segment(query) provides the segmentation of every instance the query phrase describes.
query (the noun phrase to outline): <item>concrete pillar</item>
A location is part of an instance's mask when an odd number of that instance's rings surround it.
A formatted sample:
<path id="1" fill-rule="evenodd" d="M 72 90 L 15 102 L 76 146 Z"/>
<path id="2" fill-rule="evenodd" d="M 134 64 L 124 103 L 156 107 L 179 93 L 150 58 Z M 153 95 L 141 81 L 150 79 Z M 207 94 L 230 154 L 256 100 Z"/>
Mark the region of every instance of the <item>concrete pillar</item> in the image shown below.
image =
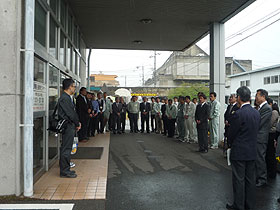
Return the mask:
<path id="1" fill-rule="evenodd" d="M 217 93 L 217 99 L 221 104 L 220 124 L 219 133 L 220 134 L 219 139 L 221 140 L 223 139 L 224 127 L 224 122 L 225 100 L 225 39 L 224 24 L 215 22 L 210 25 L 210 92 L 214 92 L 213 91 Z"/>
<path id="2" fill-rule="evenodd" d="M 1 67 L 0 74 L 0 117 L 1 115 L 0 125 L 0 195 L 10 195 L 14 194 L 19 195 L 22 191 L 21 174 L 22 176 L 21 163 L 22 158 L 21 145 L 21 130 L 19 126 L 21 122 L 22 99 L 21 80 L 20 52 L 21 44 L 21 22 L 22 18 L 21 14 L 22 8 L 22 1 L 14 0 L 1 0 L 0 9 L 0 23 L 1 27 L 0 30 L 0 63 Z"/>

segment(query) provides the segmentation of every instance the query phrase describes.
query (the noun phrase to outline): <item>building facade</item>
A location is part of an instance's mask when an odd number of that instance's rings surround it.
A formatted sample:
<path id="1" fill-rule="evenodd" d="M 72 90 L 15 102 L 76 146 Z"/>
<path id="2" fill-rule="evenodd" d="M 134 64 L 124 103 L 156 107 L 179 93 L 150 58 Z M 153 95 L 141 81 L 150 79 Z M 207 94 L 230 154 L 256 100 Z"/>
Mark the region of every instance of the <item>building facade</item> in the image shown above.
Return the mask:
<path id="1" fill-rule="evenodd" d="M 246 72 L 234 75 L 228 76 L 229 79 L 227 84 L 226 85 L 226 95 L 230 97 L 230 94 L 235 93 L 238 88 L 242 86 L 246 86 L 250 88 L 251 92 L 252 101 L 252 105 L 254 102 L 256 91 L 261 88 L 267 90 L 270 98 L 272 98 L 279 106 L 280 102 L 280 65 L 273 65 L 275 66 L 271 66 L 254 70 L 249 72 Z"/>
<path id="2" fill-rule="evenodd" d="M 184 83 L 191 83 L 210 82 L 210 56 L 200 48 L 196 44 L 191 47 L 183 52 L 173 52 L 163 65 L 158 69 L 156 71 L 152 78 L 146 81 L 145 85 L 150 87 L 154 86 L 159 87 L 177 87 Z M 231 57 L 226 57 L 225 62 L 225 70 L 226 75 L 231 75 L 253 70 L 252 69 L 252 60 L 236 60 Z"/>
<path id="3" fill-rule="evenodd" d="M 119 76 L 115 75 L 111 75 L 97 74 L 91 74 L 90 77 L 90 87 L 101 87 L 105 85 L 105 86 L 110 87 L 118 87 L 120 82 L 115 79 Z"/>
<path id="4" fill-rule="evenodd" d="M 25 1 L 11 0 L 13 1 L 1 1 L 1 10 L 6 12 L 0 13 L 0 22 L 2 30 L 0 37 L 2 47 L 0 48 L 1 58 L 1 81 L 0 85 L 2 102 L 0 106 L 1 121 L 0 138 L 1 149 L 0 156 L 1 161 L 0 168 L 0 195 L 20 194 L 23 190 L 23 183 L 24 153 L 28 152 L 23 149 L 24 142 L 23 131 L 23 126 L 33 126 L 33 180 L 36 181 L 58 158 L 60 141 L 53 133 L 48 131 L 49 118 L 52 114 L 62 90 L 62 81 L 66 78 L 71 78 L 76 82 L 77 90 L 81 85 L 85 85 L 86 77 L 86 46 L 83 40 L 82 35 L 73 13 L 67 1 L 63 0 L 36 0 L 34 16 L 35 23 L 34 34 L 34 83 L 33 90 L 34 94 L 33 113 L 33 121 L 34 125 L 22 125 L 24 109 L 23 101 L 25 93 L 24 86 L 24 78 L 25 70 L 24 66 L 25 15 Z"/>

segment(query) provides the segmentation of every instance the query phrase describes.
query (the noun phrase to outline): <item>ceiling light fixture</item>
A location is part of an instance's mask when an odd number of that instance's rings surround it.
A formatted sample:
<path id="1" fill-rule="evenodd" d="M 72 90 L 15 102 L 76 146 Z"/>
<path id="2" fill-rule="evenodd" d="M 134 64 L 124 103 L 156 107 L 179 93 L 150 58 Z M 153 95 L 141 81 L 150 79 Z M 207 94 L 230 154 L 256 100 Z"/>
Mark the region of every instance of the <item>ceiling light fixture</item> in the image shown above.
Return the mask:
<path id="1" fill-rule="evenodd" d="M 147 19 L 149 18 L 145 19 L 141 19 L 140 22 L 144 24 L 151 24 L 153 22 L 152 19 Z"/>
<path id="2" fill-rule="evenodd" d="M 141 40 L 134 40 L 133 42 L 134 44 L 138 44 L 139 45 L 143 43 L 143 41 Z"/>

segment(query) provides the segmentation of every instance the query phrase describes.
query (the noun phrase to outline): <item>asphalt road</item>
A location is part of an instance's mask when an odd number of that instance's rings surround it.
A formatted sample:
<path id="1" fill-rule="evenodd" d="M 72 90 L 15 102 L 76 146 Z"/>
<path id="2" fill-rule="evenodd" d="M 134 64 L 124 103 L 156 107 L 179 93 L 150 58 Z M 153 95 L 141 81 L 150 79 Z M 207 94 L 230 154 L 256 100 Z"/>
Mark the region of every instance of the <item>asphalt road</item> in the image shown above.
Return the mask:
<path id="1" fill-rule="evenodd" d="M 232 201 L 231 169 L 226 164 L 226 159 L 222 157 L 222 150 L 212 150 L 205 154 L 195 152 L 198 148 L 198 144 L 192 144 L 180 143 L 160 135 L 152 134 L 126 134 L 124 135 L 111 135 L 108 185 L 107 192 L 106 210 L 216 210 L 225 209 L 226 203 Z M 280 209 L 280 205 L 277 204 L 276 200 L 280 194 L 280 185 L 277 180 L 270 181 L 268 187 L 257 191 L 257 210 L 269 210 Z"/>

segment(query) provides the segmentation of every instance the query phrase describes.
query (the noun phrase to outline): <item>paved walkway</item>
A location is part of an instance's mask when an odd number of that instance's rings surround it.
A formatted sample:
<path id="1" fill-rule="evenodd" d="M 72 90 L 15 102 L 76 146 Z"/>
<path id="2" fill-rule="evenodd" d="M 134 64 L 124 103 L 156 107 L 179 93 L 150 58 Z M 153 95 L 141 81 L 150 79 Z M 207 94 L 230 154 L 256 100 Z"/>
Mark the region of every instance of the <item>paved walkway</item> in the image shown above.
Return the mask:
<path id="1" fill-rule="evenodd" d="M 109 150 L 110 134 L 108 133 L 103 135 L 99 135 L 95 137 L 90 139 L 87 143 L 80 143 L 78 147 L 102 147 L 104 148 L 102 156 L 100 160 L 94 159 L 76 159 L 72 161 L 77 165 L 74 169 L 79 177 L 73 179 L 67 178 L 60 178 L 59 173 L 59 165 L 57 160 L 54 166 L 37 181 L 34 186 L 34 198 L 37 198 L 49 200 L 70 200 L 93 199 L 105 199 L 106 197 L 107 174 L 108 164 Z"/>
<path id="2" fill-rule="evenodd" d="M 221 150 L 210 151 L 206 154 L 197 153 L 197 144 L 192 144 L 180 143 L 160 135 L 152 134 L 127 134 L 123 135 L 111 135 L 109 167 L 107 193 L 106 210 L 211 210 L 225 209 L 226 203 L 232 199 L 231 175 L 231 169 L 226 164 L 226 159 L 223 158 Z M 280 209 L 280 205 L 277 204 L 276 200 L 280 194 L 280 185 L 277 180 L 279 177 L 269 183 L 268 187 L 257 192 L 257 210 L 269 210 Z"/>

